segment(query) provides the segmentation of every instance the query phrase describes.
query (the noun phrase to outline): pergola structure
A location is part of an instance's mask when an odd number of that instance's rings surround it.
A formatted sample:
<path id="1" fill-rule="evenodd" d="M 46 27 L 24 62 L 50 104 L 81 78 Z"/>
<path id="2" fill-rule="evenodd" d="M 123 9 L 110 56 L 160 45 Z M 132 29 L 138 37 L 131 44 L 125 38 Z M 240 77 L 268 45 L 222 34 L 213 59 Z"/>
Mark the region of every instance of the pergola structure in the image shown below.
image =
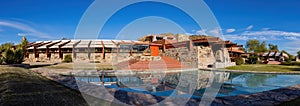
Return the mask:
<path id="1" fill-rule="evenodd" d="M 160 46 L 160 44 L 151 43 L 138 41 L 128 40 L 56 40 L 52 41 L 46 41 L 30 42 L 27 46 L 28 51 L 26 56 L 27 58 L 29 54 L 33 54 L 35 58 L 39 58 L 39 54 L 43 53 L 47 55 L 47 58 L 51 58 L 51 54 L 55 53 L 58 54 L 60 59 L 63 59 L 63 54 L 67 53 L 71 53 L 75 59 L 77 53 L 86 53 L 88 54 L 88 58 L 90 58 L 92 52 L 93 53 L 102 53 L 102 56 L 104 60 L 105 58 L 105 54 L 114 52 L 119 53 L 128 53 L 132 56 L 133 52 L 134 53 L 140 52 L 138 53 L 144 52 L 144 50 L 150 48 L 150 46 Z"/>
<path id="2" fill-rule="evenodd" d="M 243 52 L 241 51 L 236 50 L 233 48 L 238 47 L 243 47 L 243 45 L 238 45 L 237 43 L 233 43 L 229 41 L 224 41 L 217 37 L 211 37 L 209 38 L 201 38 L 201 39 L 185 41 L 181 42 L 177 42 L 173 40 L 166 40 L 166 39 L 155 41 L 152 43 L 161 44 L 163 49 L 164 50 L 170 48 L 187 47 L 190 49 L 194 46 L 202 46 L 200 45 L 207 46 L 221 46 L 225 48 L 228 48 L 229 51 L 238 52 Z"/>

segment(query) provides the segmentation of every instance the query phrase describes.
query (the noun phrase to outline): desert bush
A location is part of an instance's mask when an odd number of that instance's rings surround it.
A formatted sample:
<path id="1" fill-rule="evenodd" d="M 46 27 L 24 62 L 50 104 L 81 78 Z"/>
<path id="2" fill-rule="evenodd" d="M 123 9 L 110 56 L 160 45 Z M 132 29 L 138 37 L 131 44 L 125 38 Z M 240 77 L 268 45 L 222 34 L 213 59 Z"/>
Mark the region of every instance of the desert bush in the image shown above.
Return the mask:
<path id="1" fill-rule="evenodd" d="M 4 51 L 3 54 L 3 61 L 7 64 L 14 64 L 15 59 L 14 54 L 14 52 L 12 50 L 8 49 Z"/>
<path id="2" fill-rule="evenodd" d="M 282 62 L 281 65 L 285 65 L 294 66 L 300 66 L 300 62 Z"/>
<path id="3" fill-rule="evenodd" d="M 0 57 L 0 64 L 3 64 L 3 59 L 4 58 Z"/>
<path id="4" fill-rule="evenodd" d="M 300 62 L 292 62 L 291 65 L 296 66 L 300 66 Z"/>
<path id="5" fill-rule="evenodd" d="M 26 38 L 27 37 L 23 37 L 21 43 L 17 45 L 15 45 L 12 43 L 6 43 L 1 45 L 0 48 L 0 52 L 2 52 L 2 57 L 0 59 L 1 60 L 0 63 L 1 65 L 4 61 L 7 64 L 20 64 L 24 61 L 24 57 L 26 52 L 26 49 L 28 42 Z"/>
<path id="6" fill-rule="evenodd" d="M 24 51 L 22 49 L 18 49 L 14 51 L 14 55 L 15 59 L 14 63 L 17 64 L 22 64 L 20 63 L 24 62 Z"/>
<path id="7" fill-rule="evenodd" d="M 283 62 L 279 65 L 290 65 L 290 63 L 288 62 Z"/>
<path id="8" fill-rule="evenodd" d="M 236 65 L 240 65 L 244 64 L 244 59 L 240 57 L 236 59 Z"/>
<path id="9" fill-rule="evenodd" d="M 4 51 L 3 54 L 3 61 L 7 64 L 20 64 L 22 63 L 24 59 L 23 50 L 21 49 L 14 50 L 14 51 L 10 49 L 8 49 Z"/>
<path id="10" fill-rule="evenodd" d="M 67 55 L 64 57 L 64 61 L 62 61 L 68 63 L 72 62 L 72 56 L 71 55 Z"/>
<path id="11" fill-rule="evenodd" d="M 249 57 L 248 56 L 248 60 L 247 63 L 250 64 L 257 64 L 258 62 L 258 56 L 254 55 L 253 55 Z"/>

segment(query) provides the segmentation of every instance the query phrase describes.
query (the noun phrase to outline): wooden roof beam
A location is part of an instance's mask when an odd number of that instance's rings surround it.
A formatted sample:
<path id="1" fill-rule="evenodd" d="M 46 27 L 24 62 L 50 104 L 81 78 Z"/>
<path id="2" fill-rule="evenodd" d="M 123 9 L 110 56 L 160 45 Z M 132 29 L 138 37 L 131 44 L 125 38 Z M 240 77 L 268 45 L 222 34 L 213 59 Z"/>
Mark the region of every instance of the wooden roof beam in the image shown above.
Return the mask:
<path id="1" fill-rule="evenodd" d="M 46 46 L 46 48 L 48 48 L 52 46 L 61 42 L 62 41 L 56 41 L 58 42 L 53 42 L 53 43 Z"/>
<path id="2" fill-rule="evenodd" d="M 52 42 L 51 40 L 50 42 L 38 44 L 39 45 L 34 45 L 34 47 L 37 47 L 35 48 L 48 44 Z"/>
<path id="3" fill-rule="evenodd" d="M 59 45 L 59 48 L 66 45 L 67 44 L 71 42 L 71 40 L 68 41 L 64 43 Z"/>
<path id="4" fill-rule="evenodd" d="M 115 44 L 117 47 L 119 44 L 112 40 L 111 40 L 113 44 Z M 101 42 L 103 42 L 102 40 Z"/>
<path id="5" fill-rule="evenodd" d="M 88 48 L 90 48 L 92 41 L 91 39 L 90 42 L 88 44 Z"/>
<path id="6" fill-rule="evenodd" d="M 73 44 L 73 48 L 75 48 L 81 41 L 80 39 L 79 41 Z"/>

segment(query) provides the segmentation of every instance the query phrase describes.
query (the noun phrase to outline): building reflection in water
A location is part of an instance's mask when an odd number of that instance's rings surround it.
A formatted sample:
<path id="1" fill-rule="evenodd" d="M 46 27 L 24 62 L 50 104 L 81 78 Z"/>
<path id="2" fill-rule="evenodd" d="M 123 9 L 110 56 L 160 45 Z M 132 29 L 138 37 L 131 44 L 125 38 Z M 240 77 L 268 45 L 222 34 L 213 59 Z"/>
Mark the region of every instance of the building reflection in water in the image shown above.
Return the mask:
<path id="1" fill-rule="evenodd" d="M 233 90 L 230 86 L 230 84 L 223 84 L 230 79 L 230 73 L 226 72 L 204 71 L 188 71 L 186 72 L 173 73 L 155 72 L 151 73 L 131 74 L 121 74 L 117 73 L 103 74 L 100 73 L 96 75 L 90 76 L 85 74 L 81 75 L 80 74 L 76 75 L 76 80 L 95 84 L 100 85 L 104 85 L 107 89 L 112 88 L 120 90 L 126 90 L 132 92 L 145 92 L 161 96 L 168 96 L 176 94 L 177 95 L 187 95 L 202 96 L 206 89 L 211 89 L 209 88 L 217 89 L 218 92 L 215 92 L 215 94 L 221 93 L 224 94 L 229 94 L 230 91 Z"/>

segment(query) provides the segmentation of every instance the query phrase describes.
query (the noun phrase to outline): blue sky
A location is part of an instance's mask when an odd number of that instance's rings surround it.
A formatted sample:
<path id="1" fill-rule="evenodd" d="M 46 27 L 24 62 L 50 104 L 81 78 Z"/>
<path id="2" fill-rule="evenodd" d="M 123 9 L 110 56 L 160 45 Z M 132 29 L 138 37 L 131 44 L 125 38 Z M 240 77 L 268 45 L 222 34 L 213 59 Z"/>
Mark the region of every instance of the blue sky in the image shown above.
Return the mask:
<path id="1" fill-rule="evenodd" d="M 210 34 L 219 33 L 214 30 L 221 30 L 225 39 L 241 44 L 245 44 L 246 40 L 251 39 L 265 40 L 268 43 L 277 44 L 282 49 L 294 54 L 300 50 L 300 26 L 300 6 L 300 1 L 294 0 L 242 0 L 204 0 L 211 10 L 219 23 L 220 27 L 213 30 L 202 29 L 191 20 L 190 17 L 179 9 L 171 6 L 157 3 L 141 3 L 124 8 L 113 15 L 109 21 L 105 25 L 102 31 L 99 35 L 99 38 L 108 39 L 113 39 L 117 38 L 124 39 L 133 39 L 150 33 L 159 34 L 165 32 L 179 33 L 196 34 Z M 94 1 L 92 0 L 7 0 L 0 0 L 0 43 L 11 42 L 16 43 L 25 35 L 31 41 L 46 40 L 66 38 L 73 38 L 74 33 L 81 18 L 86 10 Z"/>

